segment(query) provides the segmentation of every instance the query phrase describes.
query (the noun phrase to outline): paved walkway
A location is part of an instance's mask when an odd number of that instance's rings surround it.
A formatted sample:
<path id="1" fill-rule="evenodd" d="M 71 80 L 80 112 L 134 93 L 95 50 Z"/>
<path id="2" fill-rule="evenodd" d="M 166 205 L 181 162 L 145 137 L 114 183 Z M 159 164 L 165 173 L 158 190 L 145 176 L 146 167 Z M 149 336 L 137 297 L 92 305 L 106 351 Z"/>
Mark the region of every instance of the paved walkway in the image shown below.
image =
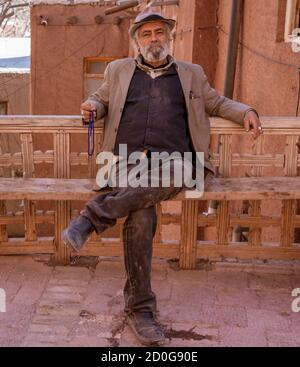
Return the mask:
<path id="1" fill-rule="evenodd" d="M 293 288 L 300 288 L 300 263 L 274 262 L 270 264 L 247 262 L 242 263 L 230 262 L 211 263 L 200 262 L 198 271 L 177 271 L 177 262 L 170 262 L 155 260 L 153 264 L 153 289 L 157 293 L 159 310 L 159 319 L 165 327 L 169 340 L 166 346 L 300 346 L 300 313 L 292 313 L 291 306 L 293 299 L 291 292 Z M 6 313 L 0 313 L 0 346 L 136 346 L 140 345 L 126 324 L 123 315 L 123 301 L 122 290 L 125 279 L 122 259 L 118 258 L 99 259 L 93 258 L 85 258 L 77 259 L 72 266 L 65 267 L 46 265 L 47 257 L 13 256 L 0 256 L 0 287 L 6 291 Z"/>

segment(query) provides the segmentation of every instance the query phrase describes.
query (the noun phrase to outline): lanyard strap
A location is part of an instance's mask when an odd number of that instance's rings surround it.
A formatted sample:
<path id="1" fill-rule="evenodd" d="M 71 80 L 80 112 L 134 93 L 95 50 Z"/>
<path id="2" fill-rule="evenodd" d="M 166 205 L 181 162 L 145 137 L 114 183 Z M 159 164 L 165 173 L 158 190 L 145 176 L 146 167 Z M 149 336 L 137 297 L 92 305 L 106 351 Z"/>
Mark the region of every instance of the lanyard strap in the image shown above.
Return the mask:
<path id="1" fill-rule="evenodd" d="M 89 117 L 88 134 L 88 155 L 91 156 L 94 154 L 94 111 L 92 111 L 89 113 Z"/>

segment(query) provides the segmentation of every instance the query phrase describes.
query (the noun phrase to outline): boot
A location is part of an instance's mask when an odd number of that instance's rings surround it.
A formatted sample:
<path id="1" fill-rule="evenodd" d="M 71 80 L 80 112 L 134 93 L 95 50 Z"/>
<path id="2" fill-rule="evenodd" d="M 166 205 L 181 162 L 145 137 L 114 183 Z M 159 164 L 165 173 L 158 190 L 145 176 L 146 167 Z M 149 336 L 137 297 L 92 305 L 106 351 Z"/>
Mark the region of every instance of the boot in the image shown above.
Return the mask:
<path id="1" fill-rule="evenodd" d="M 83 216 L 79 215 L 78 217 L 71 221 L 69 227 L 63 231 L 62 238 L 66 245 L 67 245 L 77 252 L 79 252 L 82 247 L 94 230 L 94 226 L 92 224 L 89 219 Z"/>
<path id="2" fill-rule="evenodd" d="M 127 319 L 128 324 L 136 336 L 142 344 L 150 346 L 153 345 L 161 345 L 165 343 L 165 336 L 161 326 L 157 322 L 154 317 L 152 312 L 135 311 L 128 314 Z"/>

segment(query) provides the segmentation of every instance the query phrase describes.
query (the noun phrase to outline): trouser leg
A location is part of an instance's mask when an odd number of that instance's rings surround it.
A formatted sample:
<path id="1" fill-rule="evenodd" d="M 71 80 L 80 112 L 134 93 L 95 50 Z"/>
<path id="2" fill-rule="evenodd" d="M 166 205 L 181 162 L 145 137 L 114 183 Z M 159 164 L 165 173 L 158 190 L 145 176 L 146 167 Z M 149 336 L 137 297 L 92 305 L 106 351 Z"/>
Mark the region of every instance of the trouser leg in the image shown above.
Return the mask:
<path id="1" fill-rule="evenodd" d="M 156 181 L 156 187 L 147 186 L 147 187 L 140 186 L 136 187 L 129 185 L 126 187 L 120 187 L 111 192 L 97 196 L 88 202 L 81 214 L 90 220 L 98 233 L 100 233 L 109 226 L 114 225 L 116 219 L 127 216 L 132 212 L 141 209 L 150 207 L 161 201 L 167 200 L 175 196 L 182 190 L 183 186 L 175 187 L 175 182 L 174 173 L 179 165 L 180 169 L 182 169 L 181 162 L 175 162 L 171 162 L 168 166 L 171 173 L 168 187 L 164 187 L 162 175 L 160 174 L 165 166 L 163 164 L 158 168 L 153 170 L 155 176 L 151 176 L 151 171 L 145 173 L 146 180 L 151 177 L 155 177 Z"/>
<path id="2" fill-rule="evenodd" d="M 154 313 L 156 310 L 156 298 L 151 288 L 151 270 L 153 238 L 155 234 L 157 221 L 156 214 L 156 209 L 154 205 L 150 207 L 131 212 L 127 218 L 123 230 L 124 252 L 125 267 L 127 276 L 126 284 L 124 288 L 125 310 L 128 314 L 131 311 L 150 311 Z"/>

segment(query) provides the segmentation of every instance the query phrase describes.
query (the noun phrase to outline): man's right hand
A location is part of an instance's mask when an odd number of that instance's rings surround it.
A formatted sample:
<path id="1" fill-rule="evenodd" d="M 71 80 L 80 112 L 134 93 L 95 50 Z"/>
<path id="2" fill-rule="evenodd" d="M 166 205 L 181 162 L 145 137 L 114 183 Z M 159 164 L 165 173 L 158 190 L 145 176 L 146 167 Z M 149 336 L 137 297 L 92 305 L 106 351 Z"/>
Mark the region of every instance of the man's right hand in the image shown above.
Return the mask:
<path id="1" fill-rule="evenodd" d="M 89 101 L 90 102 L 85 102 L 81 104 L 81 114 L 83 121 L 83 122 L 88 123 L 89 121 L 90 112 L 93 112 L 94 114 L 95 120 L 96 118 L 96 103 Z"/>

